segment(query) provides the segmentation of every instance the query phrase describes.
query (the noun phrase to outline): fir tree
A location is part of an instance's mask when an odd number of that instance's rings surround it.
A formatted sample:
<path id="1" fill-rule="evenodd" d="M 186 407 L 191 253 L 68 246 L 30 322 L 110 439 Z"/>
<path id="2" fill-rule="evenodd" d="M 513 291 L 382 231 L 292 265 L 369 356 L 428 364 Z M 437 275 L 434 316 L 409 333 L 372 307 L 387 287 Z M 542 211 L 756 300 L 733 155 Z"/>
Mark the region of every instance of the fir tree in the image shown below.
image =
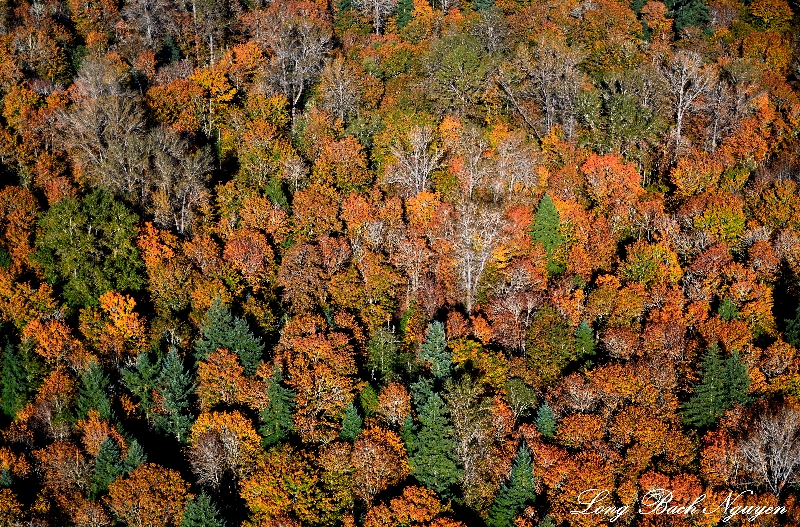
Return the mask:
<path id="1" fill-rule="evenodd" d="M 108 486 L 120 476 L 124 470 L 122 463 L 120 461 L 120 450 L 110 438 L 106 437 L 101 443 L 99 451 L 95 461 L 95 465 L 91 479 L 90 498 L 95 499 L 101 495 L 108 491 Z"/>
<path id="2" fill-rule="evenodd" d="M 682 407 L 683 419 L 685 423 L 698 427 L 710 426 L 716 423 L 722 415 L 736 403 L 745 404 L 749 402 L 748 392 L 750 383 L 749 375 L 737 352 L 732 353 L 730 357 L 725 360 L 721 359 L 719 346 L 715 343 L 711 346 L 701 362 L 702 379 L 700 383 L 693 387 L 695 393 Z"/>
<path id="3" fill-rule="evenodd" d="M 188 502 L 182 518 L 181 527 L 225 527 L 226 523 L 224 519 L 220 517 L 220 512 L 203 490 L 199 495 Z"/>
<path id="4" fill-rule="evenodd" d="M 2 376 L 0 380 L 2 383 L 2 389 L 0 392 L 0 408 L 9 418 L 14 418 L 17 412 L 24 407 L 27 401 L 28 382 L 21 358 L 16 352 L 14 346 L 10 343 L 5 346 L 3 353 Z"/>
<path id="5" fill-rule="evenodd" d="M 559 232 L 560 220 L 560 216 L 549 194 L 545 194 L 541 200 L 534 218 L 534 223 L 530 231 L 530 235 L 534 243 L 540 243 L 547 253 L 548 259 L 547 269 L 552 276 L 564 271 L 563 265 L 557 262 L 554 256 L 556 250 L 566 242 Z"/>
<path id="6" fill-rule="evenodd" d="M 184 440 L 186 433 L 191 426 L 193 420 L 188 411 L 190 394 L 194 391 L 194 387 L 191 374 L 184 370 L 183 362 L 178 355 L 177 350 L 173 347 L 163 359 L 160 372 L 156 382 L 161 401 L 159 412 L 154 414 L 154 425 L 157 430 L 175 436 L 178 441 Z"/>
<path id="7" fill-rule="evenodd" d="M 413 429 L 408 423 L 403 427 L 410 429 L 403 434 L 409 436 L 407 446 L 412 452 L 409 457 L 409 463 L 412 468 L 414 477 L 423 485 L 445 497 L 452 498 L 453 492 L 462 474 L 454 455 L 456 447 L 454 439 L 454 429 L 447 415 L 445 403 L 439 395 L 433 392 L 425 381 L 416 383 L 412 388 L 414 392 L 419 424 Z"/>
<path id="8" fill-rule="evenodd" d="M 594 333 L 588 322 L 584 320 L 579 325 L 575 335 L 576 348 L 578 359 L 593 356 L 595 353 L 595 348 Z"/>
<path id="9" fill-rule="evenodd" d="M 279 367 L 275 365 L 273 376 L 267 390 L 268 406 L 260 413 L 260 419 L 263 424 L 259 430 L 264 446 L 269 447 L 282 442 L 293 432 L 293 415 L 295 395 L 293 391 L 282 386 L 283 377 Z"/>
<path id="10" fill-rule="evenodd" d="M 556 425 L 555 414 L 546 402 L 538 408 L 535 424 L 537 429 L 544 437 L 552 439 L 555 435 L 556 431 Z"/>
<path id="11" fill-rule="evenodd" d="M 740 314 L 736 305 L 730 298 L 726 297 L 720 304 L 718 308 L 718 313 L 722 319 L 726 321 L 730 321 L 739 318 Z"/>
<path id="12" fill-rule="evenodd" d="M 342 429 L 340 435 L 346 441 L 354 442 L 361 430 L 362 424 L 362 420 L 354 404 L 349 404 L 346 410 L 343 419 Z"/>
<path id="13" fill-rule="evenodd" d="M 677 32 L 686 27 L 695 26 L 703 26 L 709 23 L 710 19 L 709 9 L 705 0 L 667 0 L 664 2 L 668 10 L 668 15 L 674 18 L 674 27 Z"/>
<path id="14" fill-rule="evenodd" d="M 224 348 L 237 354 L 246 374 L 251 376 L 255 374 L 262 357 L 264 347 L 260 340 L 252 334 L 246 320 L 233 316 L 217 296 L 212 304 L 201 327 L 202 339 L 195 342 L 195 354 L 198 361 L 203 360 L 212 352 L 219 348 Z"/>
<path id="15" fill-rule="evenodd" d="M 500 491 L 489 509 L 486 523 L 487 527 L 513 527 L 516 519 L 526 506 L 535 499 L 533 470 L 531 455 L 524 443 L 517 453 L 508 482 L 502 485 Z"/>
<path id="16" fill-rule="evenodd" d="M 444 324 L 438 321 L 434 321 L 428 326 L 425 340 L 421 346 L 420 360 L 429 364 L 431 369 L 431 373 L 438 379 L 448 378 L 451 374 L 452 356 L 447 351 L 447 343 Z"/>
<path id="17" fill-rule="evenodd" d="M 494 7 L 494 0 L 474 0 L 474 9 L 479 12 Z"/>
<path id="18" fill-rule="evenodd" d="M 90 410 L 96 410 L 100 418 L 108 420 L 111 419 L 112 413 L 111 404 L 107 392 L 108 383 L 109 381 L 98 362 L 92 361 L 87 370 L 82 373 L 81 378 L 81 383 L 76 402 L 77 416 L 80 420 L 86 418 Z"/>
<path id="19" fill-rule="evenodd" d="M 786 327 L 784 337 L 788 343 L 795 347 L 800 347 L 800 306 L 798 306 L 793 319 L 785 319 Z"/>

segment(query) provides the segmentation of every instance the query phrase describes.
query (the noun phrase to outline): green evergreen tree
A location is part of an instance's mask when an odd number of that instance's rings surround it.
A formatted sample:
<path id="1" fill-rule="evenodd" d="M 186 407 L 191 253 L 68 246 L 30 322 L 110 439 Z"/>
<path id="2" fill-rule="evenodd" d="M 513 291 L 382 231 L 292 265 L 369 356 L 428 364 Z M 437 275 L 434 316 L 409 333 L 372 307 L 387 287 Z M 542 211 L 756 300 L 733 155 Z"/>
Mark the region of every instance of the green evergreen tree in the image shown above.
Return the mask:
<path id="1" fill-rule="evenodd" d="M 479 12 L 494 7 L 494 0 L 474 0 L 474 9 Z"/>
<path id="2" fill-rule="evenodd" d="M 706 0 L 665 0 L 665 4 L 668 9 L 668 16 L 674 17 L 674 27 L 677 32 L 686 27 L 695 26 L 704 26 L 710 22 L 710 15 L 708 6 Z"/>
<path id="3" fill-rule="evenodd" d="M 555 415 L 549 405 L 545 402 L 538 408 L 535 424 L 537 429 L 544 437 L 552 439 L 555 435 L 557 427 L 556 422 Z"/>
<path id="4" fill-rule="evenodd" d="M 530 235 L 534 243 L 540 243 L 547 253 L 548 259 L 547 270 L 552 275 L 560 274 L 564 269 L 563 265 L 554 257 L 557 249 L 565 243 L 563 236 L 559 233 L 560 221 L 560 216 L 549 194 L 545 194 L 540 202 L 534 218 L 534 222 L 530 231 Z"/>
<path id="5" fill-rule="evenodd" d="M 451 353 L 447 352 L 447 342 L 444 324 L 438 321 L 434 321 L 428 326 L 425 340 L 421 346 L 420 360 L 430 365 L 431 372 L 436 379 L 443 379 L 451 376 L 452 358 Z"/>
<path id="6" fill-rule="evenodd" d="M 293 432 L 293 412 L 295 405 L 295 395 L 293 391 L 282 386 L 283 377 L 280 369 L 276 364 L 271 381 L 267 390 L 268 406 L 259 414 L 262 425 L 259 430 L 264 447 L 269 447 L 281 443 Z"/>
<path id="7" fill-rule="evenodd" d="M 398 27 L 401 29 L 405 28 L 412 19 L 413 5 L 413 0 L 399 0 L 397 3 L 395 14 L 396 13 Z"/>
<path id="8" fill-rule="evenodd" d="M 200 495 L 196 496 L 188 502 L 183 515 L 181 527 L 225 527 L 226 523 L 224 519 L 220 517 L 219 511 L 205 491 L 201 491 Z"/>
<path id="9" fill-rule="evenodd" d="M 153 420 L 156 430 L 176 437 L 177 441 L 183 441 L 193 421 L 193 417 L 189 412 L 189 397 L 194 391 L 195 387 L 192 381 L 192 375 L 184 369 L 183 363 L 176 350 L 173 346 L 161 362 L 161 369 L 156 382 L 157 389 L 160 396 L 160 411 L 154 414 Z"/>
<path id="10" fill-rule="evenodd" d="M 144 283 L 143 272 L 144 266 L 135 243 L 139 218 L 105 190 L 94 190 L 81 200 L 68 197 L 57 202 L 39 218 L 40 233 L 36 238 L 36 251 L 32 258 L 41 265 L 48 283 L 62 285 L 64 297 L 71 306 L 80 307 L 97 304 L 99 295 L 112 289 L 119 292 L 139 290 Z"/>
<path id="11" fill-rule="evenodd" d="M 0 392 L 0 408 L 4 414 L 13 419 L 19 410 L 23 408 L 27 402 L 28 383 L 26 374 L 21 357 L 17 353 L 14 346 L 8 342 L 3 351 L 2 375 L 0 378 L 2 385 Z"/>
<path id="12" fill-rule="evenodd" d="M 120 460 L 120 450 L 110 438 L 106 437 L 101 443 L 99 451 L 95 461 L 95 466 L 92 474 L 89 495 L 91 499 L 96 499 L 101 495 L 108 491 L 109 484 L 116 480 L 123 473 L 124 468 Z"/>
<path id="13" fill-rule="evenodd" d="M 513 527 L 515 520 L 524 509 L 535 500 L 533 469 L 531 455 L 524 443 L 520 448 L 513 464 L 509 480 L 501 486 L 500 491 L 489 509 L 486 522 L 487 527 Z"/>
<path id="14" fill-rule="evenodd" d="M 784 334 L 784 339 L 793 346 L 800 347 L 800 306 L 798 306 L 793 319 L 785 319 L 786 328 Z"/>
<path id="15" fill-rule="evenodd" d="M 212 304 L 201 327 L 202 338 L 195 343 L 195 354 L 198 361 L 203 360 L 212 352 L 219 348 L 226 349 L 237 354 L 246 374 L 250 376 L 255 374 L 262 357 L 264 347 L 259 338 L 255 337 L 251 332 L 247 322 L 243 319 L 234 316 L 217 296 Z"/>
<path id="16" fill-rule="evenodd" d="M 351 403 L 346 410 L 343 419 L 342 429 L 340 435 L 346 441 L 354 442 L 361 430 L 363 422 L 355 406 Z"/>
<path id="17" fill-rule="evenodd" d="M 153 363 L 148 354 L 143 352 L 137 358 L 135 365 L 133 369 L 122 369 L 121 372 L 123 379 L 128 389 L 139 401 L 139 405 L 149 423 L 151 422 L 154 414 L 154 403 L 152 395 L 153 391 L 156 387 L 156 380 L 159 374 L 161 364 L 160 361 Z"/>
<path id="18" fill-rule="evenodd" d="M 734 403 L 746 404 L 750 401 L 747 394 L 750 384 L 750 380 L 746 367 L 739 357 L 738 352 L 732 353 L 730 357 L 722 360 L 719 347 L 715 342 L 709 349 L 702 359 L 701 366 L 702 378 L 701 382 L 693 387 L 694 394 L 687 402 L 682 405 L 683 422 L 698 427 L 710 426 L 716 423 L 726 410 L 731 409 Z"/>
<path id="19" fill-rule="evenodd" d="M 128 474 L 141 464 L 145 463 L 147 459 L 144 451 L 140 444 L 134 439 L 130 439 L 129 445 L 125 459 L 122 462 L 122 467 L 125 474 Z"/>
<path id="20" fill-rule="evenodd" d="M 575 335 L 575 340 L 578 359 L 590 357 L 595 355 L 595 346 L 594 333 L 588 322 L 584 320 L 579 325 Z"/>
<path id="21" fill-rule="evenodd" d="M 418 418 L 418 426 L 408 422 L 404 424 L 404 434 L 407 440 L 406 447 L 410 450 L 409 461 L 414 477 L 423 485 L 446 498 L 454 498 L 454 491 L 462 474 L 455 458 L 455 450 L 454 429 L 447 415 L 446 405 L 440 395 L 432 391 L 429 384 L 422 381 L 412 386 Z"/>
<path id="22" fill-rule="evenodd" d="M 77 415 L 78 419 L 82 419 L 86 418 L 90 410 L 96 410 L 100 418 L 108 420 L 112 418 L 112 412 L 111 405 L 107 391 L 109 381 L 102 368 L 97 361 L 92 361 L 87 370 L 82 373 L 81 378 L 81 385 L 79 389 L 76 404 Z"/>
<path id="23" fill-rule="evenodd" d="M 736 305 L 729 297 L 726 297 L 720 304 L 718 308 L 718 313 L 723 320 L 730 321 L 739 318 L 740 314 Z"/>

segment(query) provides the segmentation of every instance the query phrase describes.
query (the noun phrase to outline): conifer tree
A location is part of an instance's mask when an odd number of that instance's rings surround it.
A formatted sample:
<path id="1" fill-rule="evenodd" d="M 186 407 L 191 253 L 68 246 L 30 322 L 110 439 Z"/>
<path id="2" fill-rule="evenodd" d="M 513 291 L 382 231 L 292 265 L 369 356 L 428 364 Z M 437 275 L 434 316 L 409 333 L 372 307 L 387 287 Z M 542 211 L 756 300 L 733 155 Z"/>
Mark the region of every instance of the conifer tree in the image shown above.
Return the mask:
<path id="1" fill-rule="evenodd" d="M 220 517 L 220 512 L 206 493 L 203 490 L 199 495 L 189 501 L 184 512 L 182 520 L 181 527 L 225 527 L 226 523 L 224 519 Z"/>
<path id="2" fill-rule="evenodd" d="M 559 232 L 560 220 L 560 216 L 549 194 L 545 194 L 540 202 L 534 218 L 534 223 L 530 231 L 530 235 L 534 243 L 540 243 L 547 253 L 548 259 L 548 271 L 552 276 L 564 271 L 563 265 L 558 262 L 554 257 L 555 252 L 565 241 Z"/>
<path id="3" fill-rule="evenodd" d="M 489 509 L 486 523 L 488 527 L 513 527 L 516 519 L 526 506 L 535 500 L 533 470 L 531 455 L 524 443 L 520 448 L 513 464 L 509 480 L 501 486 L 500 491 Z"/>
<path id="4" fill-rule="evenodd" d="M 737 352 L 732 353 L 730 357 L 725 360 L 721 359 L 719 346 L 715 343 L 711 346 L 701 362 L 702 379 L 700 383 L 694 387 L 694 395 L 682 407 L 683 419 L 685 423 L 700 427 L 710 426 L 716 423 L 726 410 L 732 408 L 734 403 L 746 404 L 749 400 L 748 393 L 750 382 L 746 367 L 742 362 Z"/>
<path id="5" fill-rule="evenodd" d="M 146 455 L 141 445 L 134 439 L 130 440 L 126 456 L 122 463 L 122 467 L 125 474 L 128 474 L 140 465 L 146 462 Z"/>
<path id="6" fill-rule="evenodd" d="M 494 5 L 494 0 L 474 0 L 474 9 L 479 12 L 488 9 L 492 8 Z"/>
<path id="7" fill-rule="evenodd" d="M 160 361 L 153 363 L 147 353 L 143 352 L 137 358 L 134 369 L 122 369 L 121 372 L 123 379 L 128 389 L 139 401 L 139 406 L 143 411 L 148 422 L 152 421 L 154 405 L 153 396 L 153 391 L 156 387 L 156 380 L 159 374 L 160 368 Z"/>
<path id="8" fill-rule="evenodd" d="M 420 360 L 429 364 L 434 377 L 438 379 L 443 379 L 449 377 L 451 373 L 452 358 L 450 353 L 447 352 L 447 343 L 444 324 L 438 321 L 434 321 L 428 327 L 425 340 L 421 346 Z"/>
<path id="9" fill-rule="evenodd" d="M 9 417 L 14 418 L 19 410 L 24 407 L 26 403 L 28 386 L 26 374 L 20 356 L 17 354 L 13 345 L 9 343 L 5 346 L 3 353 L 2 376 L 0 379 L 2 383 L 2 389 L 0 392 L 0 409 Z"/>
<path id="10" fill-rule="evenodd" d="M 98 454 L 95 461 L 95 465 L 91 480 L 90 496 L 93 500 L 108 491 L 109 485 L 119 477 L 123 473 L 124 469 L 123 465 L 120 460 L 120 450 L 110 438 L 107 437 L 102 440 Z"/>
<path id="11" fill-rule="evenodd" d="M 556 425 L 555 414 L 546 402 L 538 408 L 535 424 L 538 431 L 546 438 L 554 438 L 556 431 Z"/>
<path id="12" fill-rule="evenodd" d="M 413 5 L 413 0 L 398 0 L 396 11 L 397 23 L 399 28 L 401 29 L 405 28 L 412 19 Z"/>
<path id="13" fill-rule="evenodd" d="M 342 439 L 353 442 L 361 431 L 362 421 L 355 406 L 351 403 L 346 410 L 343 419 L 342 429 L 340 435 Z"/>
<path id="14" fill-rule="evenodd" d="M 442 397 L 432 391 L 428 383 L 420 381 L 412 387 L 416 404 L 419 424 L 412 428 L 410 423 L 404 424 L 404 435 L 411 436 L 408 445 L 411 451 L 409 462 L 414 476 L 421 484 L 445 497 L 453 497 L 453 491 L 463 473 L 456 463 L 455 452 L 454 429 L 447 415 L 447 410 Z"/>
<path id="15" fill-rule="evenodd" d="M 190 395 L 194 390 L 191 374 L 184 370 L 183 363 L 176 350 L 173 346 L 161 362 L 161 370 L 156 382 L 160 398 L 160 411 L 154 414 L 154 425 L 157 430 L 175 436 L 178 441 L 184 440 L 187 432 L 192 423 L 192 416 L 188 413 Z"/>
<path id="16" fill-rule="evenodd" d="M 212 352 L 219 348 L 226 349 L 237 354 L 246 374 L 250 376 L 255 374 L 262 357 L 264 347 L 260 340 L 252 334 L 246 321 L 242 318 L 234 317 L 217 296 L 212 304 L 201 327 L 202 339 L 195 342 L 195 354 L 198 361 L 203 360 Z"/>
<path id="17" fill-rule="evenodd" d="M 595 348 L 594 333 L 588 322 L 584 320 L 579 325 L 575 335 L 576 349 L 578 358 L 584 358 L 592 356 L 595 354 Z"/>
<path id="18" fill-rule="evenodd" d="M 793 319 L 785 319 L 786 327 L 784 337 L 786 341 L 793 346 L 800 347 L 800 306 L 798 306 Z"/>
<path id="19" fill-rule="evenodd" d="M 674 27 L 677 32 L 686 27 L 693 26 L 702 26 L 710 22 L 709 8 L 705 0 L 667 0 L 664 2 L 668 10 L 668 15 L 674 18 Z"/>
<path id="20" fill-rule="evenodd" d="M 271 381 L 267 390 L 268 406 L 260 413 L 260 419 L 263 424 L 258 430 L 263 439 L 262 441 L 265 447 L 273 446 L 285 440 L 293 430 L 293 412 L 295 405 L 295 395 L 293 391 L 282 386 L 283 377 L 280 369 L 276 364 Z"/>
<path id="21" fill-rule="evenodd" d="M 98 362 L 92 361 L 87 370 L 82 373 L 81 378 L 81 384 L 78 394 L 76 403 L 77 411 L 77 417 L 82 420 L 87 416 L 90 410 L 96 410 L 99 417 L 106 420 L 111 419 L 112 413 L 111 404 L 107 392 L 108 383 L 109 381 Z"/>

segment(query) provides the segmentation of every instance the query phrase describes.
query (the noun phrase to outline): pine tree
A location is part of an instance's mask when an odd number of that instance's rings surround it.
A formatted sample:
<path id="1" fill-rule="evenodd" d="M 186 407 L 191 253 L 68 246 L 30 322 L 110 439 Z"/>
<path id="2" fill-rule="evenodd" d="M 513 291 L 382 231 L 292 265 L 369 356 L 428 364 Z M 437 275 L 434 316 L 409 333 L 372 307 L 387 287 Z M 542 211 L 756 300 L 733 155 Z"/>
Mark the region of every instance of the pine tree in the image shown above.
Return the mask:
<path id="1" fill-rule="evenodd" d="M 544 437 L 552 439 L 555 435 L 556 431 L 556 425 L 555 414 L 546 402 L 538 408 L 535 424 L 537 429 Z"/>
<path id="2" fill-rule="evenodd" d="M 295 395 L 293 391 L 281 385 L 283 378 L 280 368 L 276 365 L 267 392 L 269 402 L 267 407 L 260 413 L 260 419 L 263 424 L 259 430 L 264 446 L 269 447 L 282 442 L 293 432 L 293 415 Z"/>
<path id="3" fill-rule="evenodd" d="M 194 391 L 194 387 L 191 374 L 184 370 L 183 363 L 176 350 L 173 346 L 164 358 L 161 364 L 161 370 L 156 381 L 157 389 L 160 396 L 160 411 L 155 414 L 153 419 L 156 430 L 175 436 L 178 441 L 184 440 L 193 420 L 188 411 L 190 394 Z"/>
<path id="4" fill-rule="evenodd" d="M 224 519 L 220 517 L 220 512 L 206 493 L 203 490 L 199 495 L 188 502 L 182 518 L 181 527 L 225 527 L 226 523 Z"/>
<path id="5" fill-rule="evenodd" d="M 454 439 L 454 429 L 448 417 L 445 404 L 441 397 L 432 391 L 429 385 L 423 381 L 412 386 L 419 422 L 413 431 L 403 431 L 414 436 L 408 440 L 407 447 L 413 451 L 409 457 L 409 463 L 412 468 L 414 477 L 423 485 L 445 497 L 453 498 L 453 491 L 462 475 L 462 471 L 458 466 L 454 455 L 456 447 Z"/>
<path id="6" fill-rule="evenodd" d="M 82 373 L 81 378 L 81 383 L 76 402 L 77 416 L 80 420 L 86 418 L 90 410 L 96 410 L 100 418 L 108 420 L 112 418 L 112 413 L 111 404 L 107 393 L 107 389 L 109 381 L 98 362 L 92 361 L 87 370 Z"/>
<path id="7" fill-rule="evenodd" d="M 2 375 L 0 382 L 2 382 L 2 389 L 0 392 L 0 408 L 9 418 L 14 418 L 17 412 L 25 406 L 27 398 L 28 385 L 25 371 L 20 356 L 17 354 L 13 345 L 9 343 L 5 347 L 3 352 Z"/>
<path id="8" fill-rule="evenodd" d="M 795 347 L 800 347 L 800 306 L 798 306 L 793 319 L 785 319 L 786 327 L 784 337 L 788 343 Z"/>
<path id="9" fill-rule="evenodd" d="M 431 369 L 431 373 L 438 379 L 448 378 L 451 374 L 452 356 L 447 351 L 447 342 L 444 324 L 438 321 L 434 321 L 428 326 L 425 340 L 421 346 L 420 360 L 429 364 Z"/>
<path id="10" fill-rule="evenodd" d="M 340 435 L 344 440 L 353 442 L 361 431 L 362 423 L 363 422 L 354 404 L 350 404 L 346 410 L 343 419 L 342 429 Z"/>
<path id="11" fill-rule="evenodd" d="M 244 369 L 246 375 L 251 376 L 255 374 L 262 357 L 264 347 L 260 340 L 252 334 L 246 320 L 233 316 L 217 296 L 212 304 L 201 327 L 202 339 L 195 342 L 195 355 L 198 361 L 203 360 L 212 352 L 219 348 L 224 348 L 237 354 Z"/>
<path id="12" fill-rule="evenodd" d="M 524 443 L 517 453 L 508 482 L 502 485 L 499 493 L 489 509 L 486 523 L 487 527 L 513 527 L 515 520 L 525 508 L 529 504 L 535 499 L 533 469 L 531 455 Z"/>
<path id="13" fill-rule="evenodd" d="M 530 231 L 530 235 L 534 243 L 540 243 L 547 253 L 548 259 L 548 271 L 552 276 L 563 272 L 564 268 L 562 264 L 558 263 L 554 257 L 556 250 L 566 242 L 559 232 L 560 220 L 560 216 L 549 194 L 545 194 L 541 200 L 534 218 L 534 223 Z"/>
<path id="14" fill-rule="evenodd" d="M 709 9 L 705 0 L 665 0 L 665 4 L 668 9 L 668 15 L 674 18 L 674 27 L 677 32 L 686 27 L 695 26 L 703 26 L 709 23 L 710 19 Z"/>
<path id="15" fill-rule="evenodd" d="M 579 325 L 575 335 L 577 355 L 579 359 L 589 357 L 595 355 L 595 348 L 594 333 L 588 322 L 584 320 Z"/>
<path id="16" fill-rule="evenodd" d="M 95 499 L 101 495 L 108 491 L 108 486 L 120 476 L 124 470 L 122 463 L 120 461 L 120 450 L 110 438 L 107 437 L 102 440 L 98 454 L 95 461 L 95 465 L 91 479 L 90 498 Z"/>
<path id="17" fill-rule="evenodd" d="M 710 426 L 716 423 L 726 410 L 731 409 L 734 403 L 747 404 L 750 400 L 747 394 L 750 386 L 750 380 L 746 366 L 739 357 L 738 352 L 734 351 L 726 360 L 721 359 L 719 346 L 715 343 L 711 346 L 701 362 L 702 379 L 700 384 L 694 386 L 694 394 L 682 407 L 683 419 L 685 423 L 700 427 Z"/>
<path id="18" fill-rule="evenodd" d="M 474 0 L 474 9 L 479 12 L 494 7 L 494 0 Z"/>

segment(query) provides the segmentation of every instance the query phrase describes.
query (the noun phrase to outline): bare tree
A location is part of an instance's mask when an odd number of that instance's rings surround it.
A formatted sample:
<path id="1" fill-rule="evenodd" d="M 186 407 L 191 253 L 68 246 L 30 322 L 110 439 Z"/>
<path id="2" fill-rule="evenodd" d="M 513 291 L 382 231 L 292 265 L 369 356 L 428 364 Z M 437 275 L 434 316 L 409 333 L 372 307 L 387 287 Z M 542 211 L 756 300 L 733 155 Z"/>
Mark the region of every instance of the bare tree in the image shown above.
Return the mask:
<path id="1" fill-rule="evenodd" d="M 501 229 L 501 216 L 497 211 L 480 210 L 474 202 L 465 202 L 458 209 L 453 232 L 453 244 L 460 288 L 462 292 L 468 313 L 472 312 L 479 283 L 500 239 Z"/>
<path id="2" fill-rule="evenodd" d="M 397 161 L 388 167 L 386 177 L 386 183 L 398 184 L 405 196 L 415 196 L 427 189 L 432 172 L 439 168 L 444 152 L 436 148 L 434 141 L 433 129 L 429 126 L 411 126 L 406 140 L 399 140 L 391 147 L 391 151 Z"/>
<path id="3" fill-rule="evenodd" d="M 800 409 L 793 406 L 786 406 L 777 412 L 770 415 L 762 415 L 751 425 L 749 434 L 739 445 L 743 468 L 761 479 L 768 490 L 778 497 L 788 484 L 799 481 L 798 472 L 800 465 Z"/>
<path id="4" fill-rule="evenodd" d="M 201 485 L 208 485 L 217 489 L 220 485 L 225 471 L 225 450 L 222 443 L 219 438 L 217 433 L 210 430 L 202 434 L 193 444 L 189 453 L 189 461 L 192 471 Z"/>
<path id="5" fill-rule="evenodd" d="M 376 34 L 379 34 L 382 30 L 385 22 L 394 11 L 397 4 L 397 0 L 357 0 L 353 2 L 355 6 L 364 16 L 372 19 Z"/>
<path id="6" fill-rule="evenodd" d="M 357 113 L 361 99 L 361 90 L 355 73 L 342 56 L 337 56 L 336 58 L 327 62 L 320 76 L 320 85 L 322 93 L 322 107 L 330 111 L 339 118 L 342 123 L 346 122 L 350 115 Z"/>
<path id="7" fill-rule="evenodd" d="M 700 96 L 711 88 L 716 76 L 712 66 L 703 66 L 702 58 L 699 53 L 687 50 L 681 50 L 657 64 L 666 81 L 668 90 L 670 94 L 675 122 L 675 130 L 674 130 L 676 154 L 680 149 L 684 121 L 685 117 Z"/>

